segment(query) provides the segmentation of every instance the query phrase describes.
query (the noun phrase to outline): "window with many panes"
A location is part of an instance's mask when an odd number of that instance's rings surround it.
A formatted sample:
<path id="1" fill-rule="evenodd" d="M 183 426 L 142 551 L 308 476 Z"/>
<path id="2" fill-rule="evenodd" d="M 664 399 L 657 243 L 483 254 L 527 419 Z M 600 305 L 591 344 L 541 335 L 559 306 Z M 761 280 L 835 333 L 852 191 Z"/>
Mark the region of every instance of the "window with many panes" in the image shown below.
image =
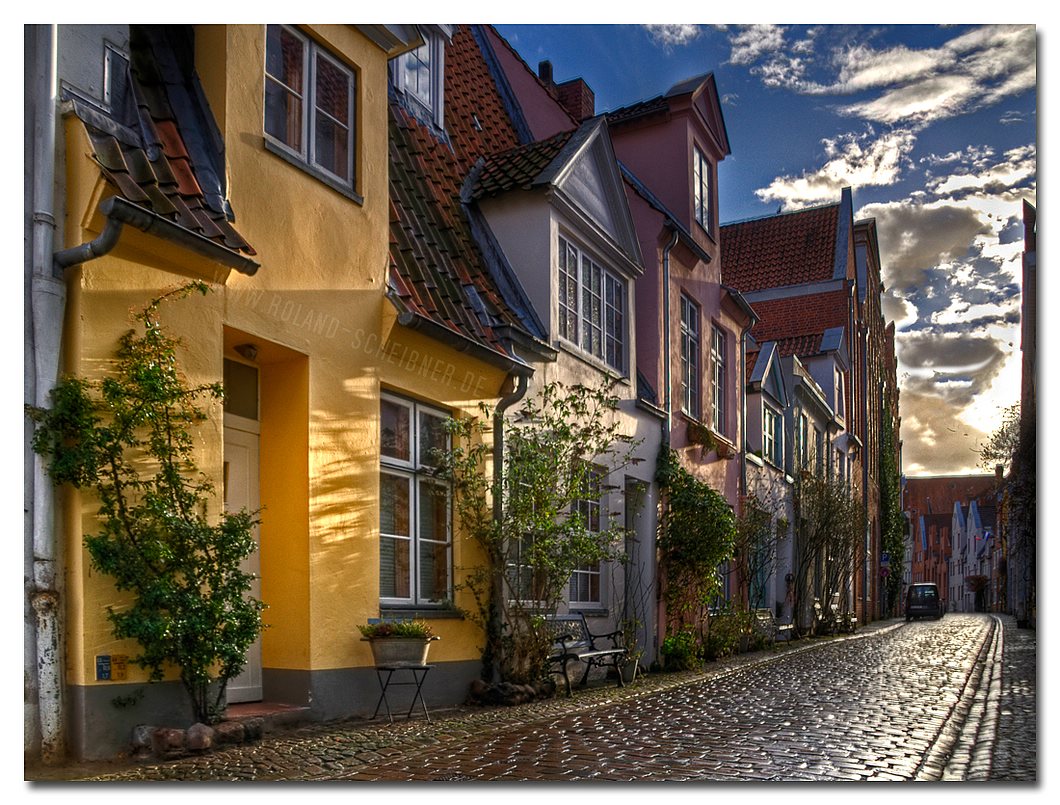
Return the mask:
<path id="1" fill-rule="evenodd" d="M 727 411 L 726 400 L 728 371 L 727 366 L 727 341 L 726 334 L 715 324 L 712 328 L 711 347 L 711 425 L 716 432 L 722 435 L 726 435 L 726 425 Z"/>
<path id="2" fill-rule="evenodd" d="M 445 36 L 440 28 L 421 26 L 424 42 L 421 46 L 392 60 L 391 65 L 393 83 L 396 90 L 413 102 L 409 109 L 421 119 L 425 118 L 440 129 L 444 122 L 444 107 L 443 103 L 444 81 Z"/>
<path id="3" fill-rule="evenodd" d="M 709 232 L 713 232 L 712 215 L 712 196 L 711 191 L 712 167 L 710 162 L 699 148 L 694 145 L 693 150 L 693 177 L 694 217 L 701 227 Z"/>
<path id="4" fill-rule="evenodd" d="M 808 419 L 805 413 L 800 412 L 797 417 L 795 429 L 795 458 L 798 465 L 795 469 L 802 469 L 808 466 L 809 460 L 809 430 Z"/>
<path id="5" fill-rule="evenodd" d="M 267 25 L 265 77 L 265 113 L 264 128 L 267 142 L 277 147 L 281 153 L 304 165 L 330 182 L 352 191 L 355 183 L 355 107 L 356 77 L 352 70 L 299 31 L 286 25 Z"/>
<path id="6" fill-rule="evenodd" d="M 684 294 L 680 295 L 680 344 L 682 395 L 683 412 L 697 419 L 701 416 L 700 393 L 700 363 L 700 307 Z"/>
<path id="7" fill-rule="evenodd" d="M 437 451 L 447 450 L 449 442 L 445 413 L 393 395 L 382 395 L 380 403 L 380 598 L 383 603 L 413 605 L 442 603 L 451 599 L 451 487 L 439 479 L 432 473 Z"/>
<path id="8" fill-rule="evenodd" d="M 602 490 L 602 480 L 600 471 L 590 467 L 586 473 L 584 481 L 585 488 L 574 505 L 574 513 L 585 526 L 587 530 L 595 534 L 602 530 L 601 494 Z M 600 604 L 602 600 L 601 595 L 601 566 L 600 561 L 580 566 L 572 573 L 569 584 L 569 603 L 573 605 Z"/>
<path id="9" fill-rule="evenodd" d="M 558 295 L 559 335 L 622 373 L 627 372 L 627 293 L 625 281 L 564 237 L 560 237 L 558 248 Z"/>
<path id="10" fill-rule="evenodd" d="M 780 415 L 768 405 L 763 405 L 763 456 L 777 467 L 782 466 L 783 457 L 781 424 L 782 420 Z"/>

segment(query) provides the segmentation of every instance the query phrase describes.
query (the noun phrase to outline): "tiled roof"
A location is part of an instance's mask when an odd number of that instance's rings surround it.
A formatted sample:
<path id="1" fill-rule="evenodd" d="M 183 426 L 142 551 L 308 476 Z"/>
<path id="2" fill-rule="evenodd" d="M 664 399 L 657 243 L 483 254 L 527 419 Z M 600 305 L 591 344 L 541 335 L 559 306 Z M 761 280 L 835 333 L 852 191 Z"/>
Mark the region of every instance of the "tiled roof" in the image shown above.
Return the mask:
<path id="1" fill-rule="evenodd" d="M 459 26 L 446 47 L 445 62 L 445 129 L 453 147 L 452 158 L 456 159 L 461 177 L 467 176 L 479 156 L 501 152 L 518 146 L 521 142 L 500 94 L 497 90 L 494 78 L 470 30 L 465 26 Z"/>
<path id="2" fill-rule="evenodd" d="M 231 250 L 251 255 L 256 252 L 229 222 L 227 203 L 218 173 L 211 162 L 209 149 L 220 141 L 217 131 L 202 131 L 214 122 L 193 78 L 180 73 L 167 37 L 149 34 L 133 51 L 133 61 L 129 76 L 126 120 L 118 120 L 74 102 L 74 109 L 84 124 L 92 146 L 92 158 L 99 164 L 102 174 L 124 199 Z"/>
<path id="3" fill-rule="evenodd" d="M 745 384 L 749 384 L 751 382 L 755 367 L 760 353 L 760 349 L 748 349 L 746 354 L 745 369 Z"/>
<path id="4" fill-rule="evenodd" d="M 476 171 L 475 180 L 471 189 L 471 196 L 476 199 L 496 195 L 516 188 L 529 189 L 533 182 L 556 157 L 570 140 L 574 132 L 566 131 L 544 140 L 520 146 L 495 155 L 487 156 L 481 168 Z"/>
<path id="5" fill-rule="evenodd" d="M 760 320 L 752 330 L 752 335 L 757 342 L 776 341 L 781 355 L 792 355 L 807 356 L 819 353 L 824 332 L 833 327 L 841 327 L 847 325 L 848 303 L 848 291 L 841 290 L 772 299 L 751 301 L 752 306 Z"/>
<path id="6" fill-rule="evenodd" d="M 480 52 L 466 28 L 457 29 L 446 51 L 446 115 L 448 142 L 409 112 L 398 98 L 391 101 L 389 136 L 390 176 L 390 274 L 391 298 L 399 310 L 416 314 L 505 355 L 505 348 L 495 328 L 505 326 L 527 329 L 500 292 L 472 235 L 468 217 L 460 199 L 461 188 L 470 169 L 480 156 L 518 146 L 518 139 L 502 107 Z"/>
<path id="7" fill-rule="evenodd" d="M 610 111 L 606 115 L 609 124 L 619 125 L 633 119 L 667 111 L 670 107 L 665 95 L 660 95 L 654 98 L 638 102 Z"/>
<path id="8" fill-rule="evenodd" d="M 814 208 L 725 225 L 720 228 L 723 282 L 744 292 L 833 279 L 840 205 L 833 204 Z"/>

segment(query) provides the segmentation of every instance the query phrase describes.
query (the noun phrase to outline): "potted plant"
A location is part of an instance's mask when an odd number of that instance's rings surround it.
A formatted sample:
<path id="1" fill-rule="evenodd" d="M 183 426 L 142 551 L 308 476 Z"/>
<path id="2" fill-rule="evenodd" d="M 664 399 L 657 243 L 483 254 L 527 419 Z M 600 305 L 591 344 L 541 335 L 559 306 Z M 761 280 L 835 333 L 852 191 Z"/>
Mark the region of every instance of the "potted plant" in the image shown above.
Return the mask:
<path id="1" fill-rule="evenodd" d="M 441 638 L 434 634 L 430 625 L 423 621 L 409 620 L 407 621 L 380 621 L 358 626 L 364 640 L 369 642 L 376 665 L 406 664 L 413 665 L 422 665 L 426 664 L 430 643 Z"/>

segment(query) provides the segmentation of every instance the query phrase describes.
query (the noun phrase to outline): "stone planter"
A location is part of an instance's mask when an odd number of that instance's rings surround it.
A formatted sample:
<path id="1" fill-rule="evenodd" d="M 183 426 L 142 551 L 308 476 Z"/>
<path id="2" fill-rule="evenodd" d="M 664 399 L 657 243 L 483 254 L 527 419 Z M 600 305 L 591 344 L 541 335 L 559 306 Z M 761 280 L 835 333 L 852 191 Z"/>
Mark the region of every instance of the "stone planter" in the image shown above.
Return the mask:
<path id="1" fill-rule="evenodd" d="M 396 664 L 417 665 L 426 665 L 428 653 L 431 642 L 440 639 L 436 636 L 429 638 L 386 637 L 368 640 L 373 654 L 375 665 L 392 665 Z"/>

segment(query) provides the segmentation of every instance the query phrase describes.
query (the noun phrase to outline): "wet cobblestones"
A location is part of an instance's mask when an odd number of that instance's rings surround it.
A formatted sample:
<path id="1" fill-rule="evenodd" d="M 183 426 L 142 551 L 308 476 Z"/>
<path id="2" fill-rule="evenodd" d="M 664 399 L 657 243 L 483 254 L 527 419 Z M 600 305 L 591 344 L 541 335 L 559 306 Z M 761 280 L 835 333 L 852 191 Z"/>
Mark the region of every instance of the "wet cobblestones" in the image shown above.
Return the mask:
<path id="1" fill-rule="evenodd" d="M 1036 678 L 1034 633 L 1016 629 L 1012 619 L 952 614 L 938 622 L 888 622 L 840 639 L 804 641 L 778 652 L 742 656 L 708 666 L 706 674 L 653 675 L 629 689 L 595 688 L 575 696 L 503 709 L 468 709 L 436 714 L 434 725 L 419 720 L 380 726 L 363 721 L 305 727 L 271 735 L 259 744 L 169 763 L 130 768 L 117 773 L 87 776 L 97 780 L 384 780 L 397 781 L 558 780 L 659 781 L 995 779 L 1030 782 L 1036 779 Z"/>

